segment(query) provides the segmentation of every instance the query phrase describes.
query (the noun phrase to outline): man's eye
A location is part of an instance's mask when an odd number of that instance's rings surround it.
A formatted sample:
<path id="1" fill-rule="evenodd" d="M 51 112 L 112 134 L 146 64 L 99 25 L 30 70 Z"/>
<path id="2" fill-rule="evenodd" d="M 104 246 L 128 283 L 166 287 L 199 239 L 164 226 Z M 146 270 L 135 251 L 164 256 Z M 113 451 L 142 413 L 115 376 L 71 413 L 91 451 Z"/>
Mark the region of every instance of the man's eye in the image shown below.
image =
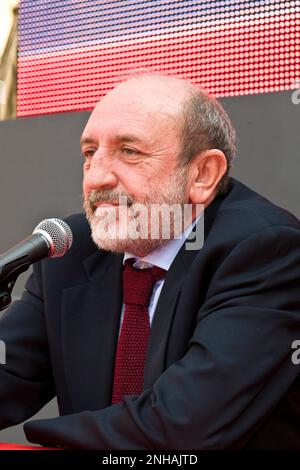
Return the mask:
<path id="1" fill-rule="evenodd" d="M 86 158 L 90 158 L 95 154 L 95 150 L 93 149 L 88 149 L 82 152 L 84 157 Z"/>
<path id="2" fill-rule="evenodd" d="M 126 147 L 124 147 L 123 149 L 122 147 L 122 152 L 126 154 L 127 155 L 134 155 L 138 153 L 138 151 L 134 149 Z"/>

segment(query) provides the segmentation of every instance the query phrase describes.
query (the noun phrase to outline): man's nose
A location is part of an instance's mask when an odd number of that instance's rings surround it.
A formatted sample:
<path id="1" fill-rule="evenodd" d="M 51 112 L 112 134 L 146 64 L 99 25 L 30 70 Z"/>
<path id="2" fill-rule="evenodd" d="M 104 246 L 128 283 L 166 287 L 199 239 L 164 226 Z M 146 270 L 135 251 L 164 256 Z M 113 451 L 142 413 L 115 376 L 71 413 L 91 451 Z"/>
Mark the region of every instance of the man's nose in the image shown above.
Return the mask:
<path id="1" fill-rule="evenodd" d="M 95 189 L 112 188 L 117 185 L 117 177 L 113 167 L 113 163 L 111 159 L 108 155 L 104 155 L 104 152 L 97 151 L 93 156 L 90 162 L 89 168 L 85 171 L 84 178 L 84 186 L 89 190 Z"/>

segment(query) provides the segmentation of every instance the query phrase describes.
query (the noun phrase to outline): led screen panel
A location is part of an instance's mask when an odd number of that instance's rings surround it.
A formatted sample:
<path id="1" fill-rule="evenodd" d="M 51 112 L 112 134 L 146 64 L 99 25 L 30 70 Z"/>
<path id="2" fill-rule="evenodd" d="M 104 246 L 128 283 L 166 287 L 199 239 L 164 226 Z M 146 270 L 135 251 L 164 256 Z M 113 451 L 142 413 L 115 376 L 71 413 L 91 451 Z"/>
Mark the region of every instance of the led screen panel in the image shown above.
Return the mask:
<path id="1" fill-rule="evenodd" d="M 278 0 L 232 0 L 228 1 L 156 0 L 143 1 L 135 0 L 112 1 L 84 0 L 21 0 L 19 25 L 18 90 L 18 116 L 29 116 L 67 111 L 90 110 L 100 98 L 118 82 L 141 67 L 189 78 L 218 97 L 288 90 L 297 88 L 300 77 L 300 1 Z"/>

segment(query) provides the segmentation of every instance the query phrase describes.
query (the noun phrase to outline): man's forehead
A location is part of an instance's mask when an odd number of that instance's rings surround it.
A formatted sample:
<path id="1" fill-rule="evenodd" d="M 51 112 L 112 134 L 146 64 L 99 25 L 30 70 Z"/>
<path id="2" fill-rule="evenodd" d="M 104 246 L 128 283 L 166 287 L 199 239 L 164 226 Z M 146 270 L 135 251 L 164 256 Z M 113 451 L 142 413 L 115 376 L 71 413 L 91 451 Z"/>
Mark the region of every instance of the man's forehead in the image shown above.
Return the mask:
<path id="1" fill-rule="evenodd" d="M 176 87 L 168 86 L 166 81 L 155 83 L 155 80 L 138 80 L 131 80 L 122 83 L 102 98 L 95 107 L 85 128 L 84 135 L 92 133 L 93 134 L 108 130 L 110 134 L 117 134 L 120 129 L 122 135 L 128 135 L 133 133 L 136 137 L 139 133 L 142 139 L 143 135 L 153 135 L 162 131 L 168 132 L 173 129 L 177 132 L 181 124 L 181 118 L 182 102 L 187 95 L 187 91 L 183 89 L 182 84 L 176 91 Z"/>
<path id="2" fill-rule="evenodd" d="M 174 130 L 177 135 L 178 121 L 165 112 L 152 114 L 149 113 L 139 114 L 129 110 L 125 113 L 120 112 L 116 113 L 110 112 L 109 116 L 101 112 L 94 112 L 91 116 L 86 125 L 80 140 L 81 145 L 89 144 L 102 139 L 108 139 L 116 144 L 129 143 L 138 143 L 142 144 L 147 142 L 150 144 L 161 139 L 163 133 L 164 137 L 168 135 L 174 135 Z"/>
<path id="3" fill-rule="evenodd" d="M 111 136 L 111 140 L 115 143 L 131 143 L 129 142 L 136 143 L 143 143 L 144 141 L 143 136 L 138 134 L 134 133 L 127 132 L 121 133 L 116 130 L 116 132 Z M 81 137 L 80 142 L 81 145 L 88 144 L 93 144 L 97 140 L 97 136 L 93 137 L 93 133 L 89 134 L 89 129 L 85 129 L 85 130 Z"/>
<path id="4" fill-rule="evenodd" d="M 96 112 L 102 110 L 119 109 L 123 107 L 129 107 L 133 110 L 151 114 L 152 113 L 161 113 L 165 112 L 170 115 L 175 115 L 179 113 L 182 108 L 182 103 L 186 98 L 188 93 L 186 85 L 184 82 L 177 80 L 171 80 L 152 78 L 142 78 L 132 79 L 122 83 L 106 94 L 95 107 Z"/>
<path id="5" fill-rule="evenodd" d="M 88 121 L 84 130 L 82 140 L 86 140 L 85 136 L 102 134 L 129 141 L 132 140 L 142 140 L 148 137 L 153 136 L 158 133 L 171 131 L 173 129 L 177 131 L 179 124 L 179 120 L 178 115 L 174 115 L 164 109 L 158 109 L 155 111 L 147 110 L 143 108 L 135 108 L 131 106 L 126 107 L 119 105 L 115 107 L 104 107 L 99 105 L 94 110 Z"/>

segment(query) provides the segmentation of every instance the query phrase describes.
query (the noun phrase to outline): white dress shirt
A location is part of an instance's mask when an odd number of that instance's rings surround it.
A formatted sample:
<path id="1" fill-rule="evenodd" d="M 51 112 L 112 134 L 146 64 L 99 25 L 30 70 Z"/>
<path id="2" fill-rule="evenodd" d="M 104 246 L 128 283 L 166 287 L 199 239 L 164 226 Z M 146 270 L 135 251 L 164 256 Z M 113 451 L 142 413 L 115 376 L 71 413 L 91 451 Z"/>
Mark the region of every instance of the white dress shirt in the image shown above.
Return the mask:
<path id="1" fill-rule="evenodd" d="M 201 217 L 201 213 L 186 229 L 183 233 L 181 238 L 175 238 L 169 241 L 163 246 L 158 248 L 142 258 L 140 258 L 130 253 L 124 252 L 123 265 L 127 259 L 135 258 L 133 266 L 137 268 L 144 269 L 148 267 L 156 266 L 168 271 L 172 263 L 180 249 L 185 242 L 193 228 Z M 160 294 L 164 283 L 164 278 L 157 281 L 154 285 L 148 308 L 150 324 L 151 325 Z M 125 305 L 122 305 L 121 320 L 121 326 L 124 315 Z"/>

